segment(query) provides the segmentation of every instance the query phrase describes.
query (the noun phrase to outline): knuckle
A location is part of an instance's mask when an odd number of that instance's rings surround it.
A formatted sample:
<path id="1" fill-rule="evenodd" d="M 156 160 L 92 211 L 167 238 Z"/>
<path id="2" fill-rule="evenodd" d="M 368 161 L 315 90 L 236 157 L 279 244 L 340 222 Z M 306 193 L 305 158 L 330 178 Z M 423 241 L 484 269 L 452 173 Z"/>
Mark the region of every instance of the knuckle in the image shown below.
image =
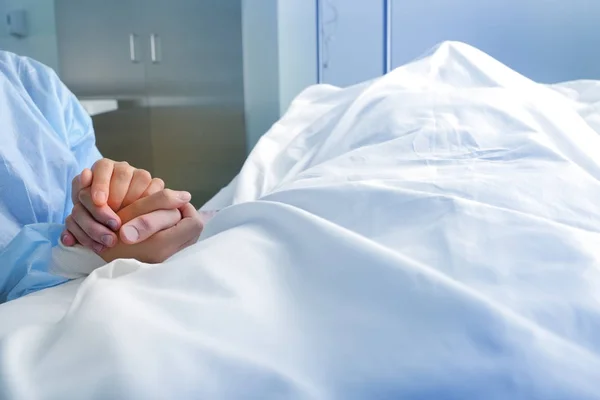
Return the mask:
<path id="1" fill-rule="evenodd" d="M 169 189 L 163 189 L 161 192 L 165 200 L 170 200 L 175 198 L 175 193 L 173 190 Z"/>
<path id="2" fill-rule="evenodd" d="M 107 204 L 112 210 L 118 210 L 120 209 L 122 204 L 122 200 L 114 197 L 112 196 L 110 196 L 108 201 Z"/>
<path id="3" fill-rule="evenodd" d="M 114 162 L 114 161 L 107 158 L 103 158 L 94 163 L 94 164 L 92 168 L 94 170 L 98 168 L 108 167 L 109 166 L 115 163 Z"/>
<path id="4" fill-rule="evenodd" d="M 75 204 L 72 210 L 72 215 L 76 215 L 80 214 L 85 211 L 85 210 L 84 206 L 80 203 L 76 204 Z"/>
<path id="5" fill-rule="evenodd" d="M 84 246 L 88 247 L 92 244 L 92 240 L 85 233 L 81 233 L 82 231 L 78 229 L 77 225 L 74 220 L 70 215 L 65 221 L 65 224 L 69 232 L 78 242 Z"/>
<path id="6" fill-rule="evenodd" d="M 85 225 L 81 227 L 81 228 L 85 234 L 91 238 L 91 239 L 96 240 L 101 237 L 102 233 L 98 227 L 95 223 L 90 223 L 89 225 Z"/>
<path id="7" fill-rule="evenodd" d="M 84 246 L 85 247 L 90 248 L 94 245 L 94 241 L 91 239 L 85 234 L 81 235 L 74 235 L 80 244 Z"/>
<path id="8" fill-rule="evenodd" d="M 88 194 L 86 190 L 83 190 L 78 193 L 77 198 L 78 198 L 80 202 L 84 202 L 87 200 Z M 77 206 L 81 204 L 78 204 L 74 206 Z"/>
<path id="9" fill-rule="evenodd" d="M 158 178 L 154 178 L 152 183 L 161 189 L 161 190 L 164 189 L 165 185 L 165 183 L 162 179 Z"/>
<path id="10" fill-rule="evenodd" d="M 148 186 L 146 190 L 146 195 L 152 195 L 157 193 L 161 191 L 165 188 L 165 184 L 163 180 L 158 178 L 154 178 Z"/>
<path id="11" fill-rule="evenodd" d="M 151 182 L 152 180 L 151 173 L 146 170 L 140 169 L 136 169 L 134 173 L 135 178 L 141 181 L 147 182 Z"/>
<path id="12" fill-rule="evenodd" d="M 190 230 L 195 233 L 200 232 L 202 231 L 204 227 L 204 223 L 202 219 L 199 215 L 197 216 L 193 216 L 195 217 L 191 218 Z"/>
<path id="13" fill-rule="evenodd" d="M 113 177 L 118 180 L 125 180 L 129 178 L 132 174 L 133 173 L 132 168 L 127 165 L 128 166 L 120 166 L 115 168 L 113 172 Z"/>
<path id="14" fill-rule="evenodd" d="M 139 217 L 136 225 L 140 231 L 150 232 L 152 230 L 153 226 L 151 219 L 147 216 L 142 216 L 140 217 Z"/>
<path id="15" fill-rule="evenodd" d="M 172 215 L 173 219 L 178 222 L 182 220 L 183 218 L 182 212 L 178 209 L 177 209 L 169 211 L 173 214 Z"/>
<path id="16" fill-rule="evenodd" d="M 193 230 L 194 234 L 198 234 L 198 235 L 202 232 L 204 228 L 204 223 L 200 220 L 196 220 L 193 226 Z"/>
<path id="17" fill-rule="evenodd" d="M 85 233 L 93 239 L 98 241 L 99 243 L 102 236 L 107 233 L 102 226 L 96 223 L 92 223 L 87 229 L 84 229 Z"/>

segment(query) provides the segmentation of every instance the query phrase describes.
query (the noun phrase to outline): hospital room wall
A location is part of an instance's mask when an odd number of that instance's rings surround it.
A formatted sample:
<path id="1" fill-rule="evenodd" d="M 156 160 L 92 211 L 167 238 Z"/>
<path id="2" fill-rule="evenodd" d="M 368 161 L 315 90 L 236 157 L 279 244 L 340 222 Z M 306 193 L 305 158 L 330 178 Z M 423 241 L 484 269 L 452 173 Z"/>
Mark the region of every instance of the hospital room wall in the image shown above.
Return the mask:
<path id="1" fill-rule="evenodd" d="M 462 41 L 475 46 L 488 53 L 524 75 L 541 82 L 554 82 L 584 78 L 600 80 L 600 35 L 597 30 L 600 19 L 600 1 L 590 0 L 421 0 L 417 1 L 397 0 L 319 0 L 321 12 L 321 73 L 323 82 L 341 86 L 346 86 L 380 76 L 385 70 L 386 59 L 390 59 L 392 67 L 400 66 L 419 56 L 437 44 L 449 40 Z M 390 16 L 390 37 L 386 35 L 386 11 Z M 386 53 L 386 36 L 390 46 L 390 52 Z M 386 10 L 386 2 L 391 6 Z"/>
<path id="2" fill-rule="evenodd" d="M 279 52 L 280 114 L 285 113 L 293 99 L 303 90 L 307 87 L 317 83 L 317 32 L 316 28 L 317 14 L 316 2 L 304 0 L 279 0 L 278 14 Z"/>
<path id="3" fill-rule="evenodd" d="M 393 67 L 400 66 L 420 55 L 435 45 L 446 40 L 460 40 L 478 47 L 523 73 L 539 81 L 556 81 L 579 78 L 600 78 L 600 57 L 595 49 L 600 48 L 600 36 L 597 32 L 597 23 L 600 19 L 600 2 L 588 0 L 563 1 L 559 0 L 423 0 L 417 1 L 395 0 L 319 0 L 320 20 L 320 66 L 322 82 L 339 86 L 346 86 L 377 77 L 384 73 L 388 58 Z M 386 38 L 386 11 L 390 16 L 390 36 Z M 386 53 L 386 39 L 390 44 L 390 53 Z"/>
<path id="4" fill-rule="evenodd" d="M 277 6 L 278 0 L 242 0 L 242 24 L 244 76 L 244 91 L 247 149 L 251 150 L 260 138 L 279 117 L 279 56 L 278 41 Z"/>
<path id="5" fill-rule="evenodd" d="M 317 82 L 316 2 L 304 0 L 242 0 L 242 21 L 244 64 L 244 93 L 248 152 L 252 149 L 259 139 L 280 117 L 287 109 L 292 100 L 305 88 Z"/>
<path id="6" fill-rule="evenodd" d="M 436 44 L 446 40 L 454 40 L 466 42 L 486 52 L 524 75 L 541 82 L 554 82 L 584 78 L 600 79 L 600 34 L 597 29 L 600 18 L 600 1 L 586 0 L 454 0 L 450 2 L 443 0 L 426 0 L 416 1 L 392 0 L 392 59 L 395 66 L 402 65 L 418 56 Z"/>
<path id="7" fill-rule="evenodd" d="M 49 66 L 58 71 L 59 63 L 58 56 L 56 26 L 54 11 L 54 0 L 0 0 L 0 49 L 31 57 Z M 18 9 L 27 11 L 27 22 L 29 30 L 28 36 L 24 38 L 15 38 L 7 33 L 6 19 L 5 17 L 7 12 Z"/>
<path id="8" fill-rule="evenodd" d="M 320 58 L 320 65 L 322 82 L 342 87 L 365 81 L 382 75 L 384 71 L 384 43 L 383 39 L 384 25 L 384 0 L 319 0 L 320 22 L 320 41 L 321 45 Z"/>

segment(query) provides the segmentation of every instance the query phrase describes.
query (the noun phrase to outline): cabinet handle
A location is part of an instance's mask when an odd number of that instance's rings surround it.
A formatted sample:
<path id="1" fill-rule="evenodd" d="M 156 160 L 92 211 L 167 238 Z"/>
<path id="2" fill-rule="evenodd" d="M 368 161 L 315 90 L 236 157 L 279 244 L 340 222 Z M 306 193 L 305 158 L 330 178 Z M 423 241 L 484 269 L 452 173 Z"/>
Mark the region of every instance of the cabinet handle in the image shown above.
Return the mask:
<path id="1" fill-rule="evenodd" d="M 154 33 L 150 35 L 151 53 L 151 60 L 153 64 L 157 64 L 160 62 L 158 52 L 158 48 L 157 50 L 158 43 L 157 43 L 159 39 L 158 35 Z"/>
<path id="2" fill-rule="evenodd" d="M 140 61 L 137 59 L 136 46 L 136 42 L 137 36 L 135 33 L 131 33 L 129 36 L 130 57 L 131 62 L 133 63 L 137 63 Z"/>

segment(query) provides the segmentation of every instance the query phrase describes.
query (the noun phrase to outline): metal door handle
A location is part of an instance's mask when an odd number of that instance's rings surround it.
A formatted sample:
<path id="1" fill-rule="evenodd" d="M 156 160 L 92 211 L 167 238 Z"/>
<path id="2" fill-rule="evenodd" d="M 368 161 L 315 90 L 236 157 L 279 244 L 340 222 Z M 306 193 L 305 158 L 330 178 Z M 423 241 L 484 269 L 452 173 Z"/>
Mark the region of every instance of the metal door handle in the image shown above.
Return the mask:
<path id="1" fill-rule="evenodd" d="M 137 63 L 140 61 L 137 59 L 136 46 L 136 42 L 137 36 L 135 33 L 131 33 L 129 36 L 130 55 L 130 59 L 132 63 Z"/>
<path id="2" fill-rule="evenodd" d="M 158 43 L 159 38 L 157 34 L 152 34 L 150 35 L 151 53 L 151 60 L 153 64 L 156 64 L 160 63 L 157 46 L 158 48 Z"/>

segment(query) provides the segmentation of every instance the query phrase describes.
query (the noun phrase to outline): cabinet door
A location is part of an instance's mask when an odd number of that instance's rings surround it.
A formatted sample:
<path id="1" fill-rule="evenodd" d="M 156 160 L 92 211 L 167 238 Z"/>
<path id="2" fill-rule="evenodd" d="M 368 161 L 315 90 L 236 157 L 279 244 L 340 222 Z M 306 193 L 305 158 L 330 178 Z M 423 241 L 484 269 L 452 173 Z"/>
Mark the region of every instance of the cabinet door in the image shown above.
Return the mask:
<path id="1" fill-rule="evenodd" d="M 137 30 L 131 0 L 56 0 L 56 20 L 61 77 L 76 95 L 83 97 L 137 98 L 144 95 L 145 81 L 143 60 L 145 48 L 142 44 L 142 34 Z"/>
<path id="2" fill-rule="evenodd" d="M 169 187 L 188 190 L 193 194 L 195 206 L 199 206 L 233 178 L 240 168 L 245 158 L 245 134 L 243 92 L 243 68 L 240 0 L 136 0 L 139 12 L 143 17 L 149 54 L 146 69 L 148 101 L 150 113 L 154 174 L 164 180 Z"/>
<path id="3" fill-rule="evenodd" d="M 149 64 L 147 68 L 147 89 L 150 96 L 222 98 L 229 97 L 237 97 L 243 90 L 243 67 L 241 29 L 241 0 L 133 0 L 147 33 L 146 42 Z"/>

